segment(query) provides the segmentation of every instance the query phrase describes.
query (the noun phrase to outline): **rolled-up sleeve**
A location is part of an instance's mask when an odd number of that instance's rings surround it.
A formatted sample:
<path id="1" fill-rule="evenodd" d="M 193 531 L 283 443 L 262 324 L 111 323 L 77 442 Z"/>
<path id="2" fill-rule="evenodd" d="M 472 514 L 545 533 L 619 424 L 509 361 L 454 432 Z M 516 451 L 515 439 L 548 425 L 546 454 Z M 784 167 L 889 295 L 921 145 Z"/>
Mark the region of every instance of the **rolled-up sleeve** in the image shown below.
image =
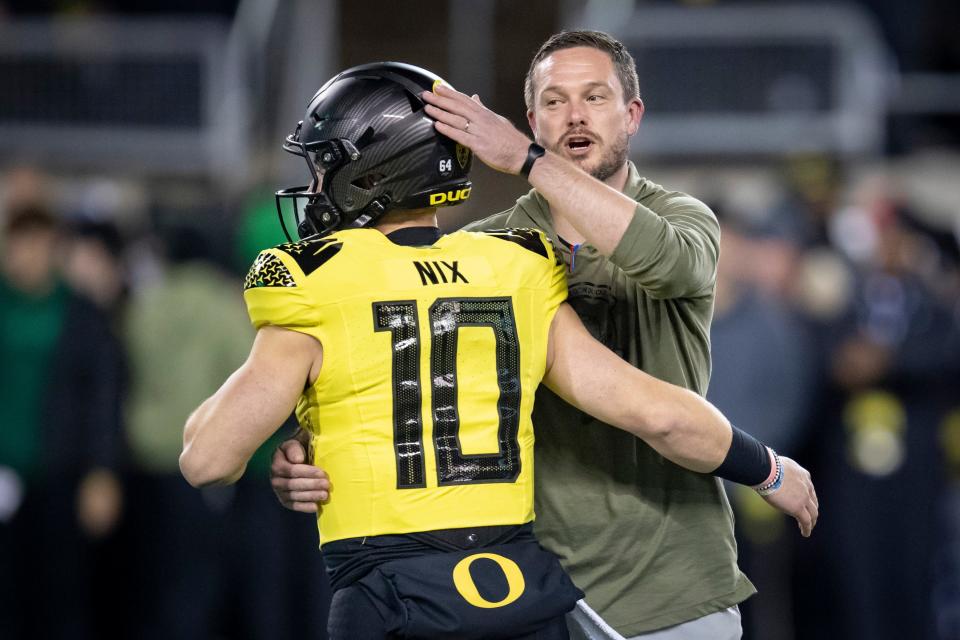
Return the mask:
<path id="1" fill-rule="evenodd" d="M 661 299 L 712 295 L 716 280 L 716 271 L 719 254 L 720 229 L 716 217 L 707 206 L 695 198 L 677 193 L 657 198 L 647 206 L 638 203 L 633 218 L 610 259 L 630 277 L 635 279 L 653 297 Z"/>

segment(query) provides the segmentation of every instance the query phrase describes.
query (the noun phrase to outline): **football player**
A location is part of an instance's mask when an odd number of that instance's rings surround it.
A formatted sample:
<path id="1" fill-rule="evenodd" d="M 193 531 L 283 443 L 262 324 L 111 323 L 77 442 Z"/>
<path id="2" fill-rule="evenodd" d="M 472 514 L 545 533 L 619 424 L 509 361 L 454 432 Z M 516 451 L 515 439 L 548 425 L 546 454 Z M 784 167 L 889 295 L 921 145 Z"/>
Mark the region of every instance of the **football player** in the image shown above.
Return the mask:
<path id="1" fill-rule="evenodd" d="M 181 465 L 185 478 L 195 486 L 235 482 L 252 454 L 294 410 L 310 441 L 313 463 L 328 471 L 337 488 L 318 521 L 321 543 L 334 591 L 329 624 L 330 638 L 441 637 L 472 638 L 566 638 L 564 615 L 582 595 L 562 570 L 556 556 L 541 548 L 533 535 L 533 399 L 541 380 L 569 403 L 641 438 L 667 458 L 687 468 L 759 487 L 771 503 L 798 518 L 808 532 L 817 519 L 816 496 L 806 471 L 733 427 L 700 396 L 635 369 L 590 336 L 565 300 L 565 268 L 542 231 L 520 229 L 440 235 L 435 209 L 469 199 L 471 151 L 436 132 L 421 95 L 443 82 L 435 75 L 407 64 L 379 63 L 348 69 L 323 85 L 284 148 L 306 159 L 312 184 L 278 192 L 278 212 L 286 230 L 282 203 L 290 201 L 299 240 L 262 252 L 247 275 L 244 296 L 258 333 L 247 362 L 187 419 Z"/>

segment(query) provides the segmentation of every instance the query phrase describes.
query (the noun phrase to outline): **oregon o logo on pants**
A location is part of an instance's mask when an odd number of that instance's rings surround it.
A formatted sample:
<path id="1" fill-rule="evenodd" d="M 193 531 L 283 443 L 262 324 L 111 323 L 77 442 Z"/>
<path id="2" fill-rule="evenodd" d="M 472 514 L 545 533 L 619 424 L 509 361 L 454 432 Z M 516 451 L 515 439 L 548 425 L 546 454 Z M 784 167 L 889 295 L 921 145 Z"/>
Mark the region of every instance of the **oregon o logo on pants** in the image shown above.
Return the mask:
<path id="1" fill-rule="evenodd" d="M 462 597 L 470 604 L 479 608 L 496 608 L 505 606 L 517 600 L 523 593 L 525 589 L 525 582 L 520 568 L 513 560 L 497 554 L 487 553 L 477 553 L 463 559 L 455 566 L 452 574 L 455 587 Z M 488 559 L 496 562 L 504 573 L 509 589 L 508 593 L 502 600 L 495 602 L 488 601 L 481 596 L 470 573 L 470 566 L 477 559 Z"/>

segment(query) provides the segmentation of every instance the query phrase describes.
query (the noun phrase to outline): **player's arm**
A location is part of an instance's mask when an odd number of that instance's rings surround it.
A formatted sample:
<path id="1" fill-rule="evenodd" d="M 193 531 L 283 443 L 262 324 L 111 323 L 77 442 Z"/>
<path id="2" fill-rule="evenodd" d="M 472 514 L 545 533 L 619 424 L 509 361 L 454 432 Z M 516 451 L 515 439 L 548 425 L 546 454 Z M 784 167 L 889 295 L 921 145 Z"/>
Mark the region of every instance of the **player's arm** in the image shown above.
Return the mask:
<path id="1" fill-rule="evenodd" d="M 631 366 L 592 337 L 569 305 L 562 303 L 551 324 L 547 368 L 543 382 L 566 401 L 606 423 L 633 433 L 671 461 L 693 471 L 712 474 L 755 487 L 768 484 L 779 474 L 779 488 L 765 496 L 772 505 L 796 518 L 803 535 L 808 536 L 816 522 L 818 513 L 817 497 L 808 472 L 786 456 L 777 458 L 768 449 L 746 434 L 734 429 L 722 414 L 706 400 L 693 392 L 657 379 Z"/>
<path id="2" fill-rule="evenodd" d="M 630 365 L 590 335 L 572 308 L 566 303 L 558 309 L 551 326 L 548 360 L 544 383 L 568 402 L 608 424 L 627 430 L 641 438 L 670 460 L 693 471 L 708 473 L 720 466 L 732 442 L 732 430 L 726 419 L 716 408 L 692 391 L 662 381 Z"/>
<path id="3" fill-rule="evenodd" d="M 195 487 L 236 482 L 242 475 L 251 456 L 283 423 L 293 411 L 306 384 L 315 379 L 322 361 L 322 349 L 318 340 L 303 333 L 267 325 L 259 329 L 248 359 L 223 385 L 216 393 L 201 404 L 188 419 L 184 431 L 184 449 L 180 457 L 180 468 L 187 481 Z"/>

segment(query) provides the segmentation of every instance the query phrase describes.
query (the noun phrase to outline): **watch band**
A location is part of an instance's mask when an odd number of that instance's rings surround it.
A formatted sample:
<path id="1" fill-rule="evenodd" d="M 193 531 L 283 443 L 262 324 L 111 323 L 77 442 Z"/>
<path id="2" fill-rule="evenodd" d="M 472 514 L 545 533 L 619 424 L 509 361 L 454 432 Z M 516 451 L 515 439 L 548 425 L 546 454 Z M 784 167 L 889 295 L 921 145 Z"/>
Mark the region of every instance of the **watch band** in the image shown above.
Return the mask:
<path id="1" fill-rule="evenodd" d="M 529 174 L 536 160 L 543 156 L 546 152 L 545 148 L 534 142 L 530 144 L 525 162 L 524 163 L 520 170 L 520 174 L 525 178 L 529 178 Z"/>

